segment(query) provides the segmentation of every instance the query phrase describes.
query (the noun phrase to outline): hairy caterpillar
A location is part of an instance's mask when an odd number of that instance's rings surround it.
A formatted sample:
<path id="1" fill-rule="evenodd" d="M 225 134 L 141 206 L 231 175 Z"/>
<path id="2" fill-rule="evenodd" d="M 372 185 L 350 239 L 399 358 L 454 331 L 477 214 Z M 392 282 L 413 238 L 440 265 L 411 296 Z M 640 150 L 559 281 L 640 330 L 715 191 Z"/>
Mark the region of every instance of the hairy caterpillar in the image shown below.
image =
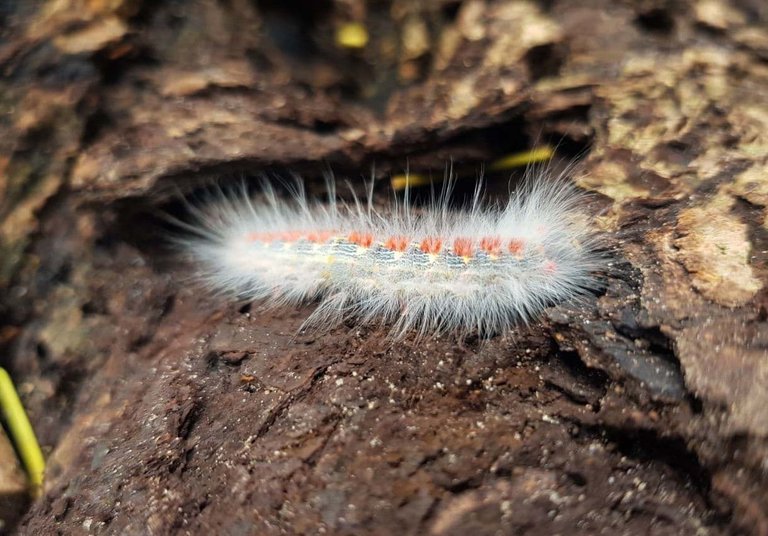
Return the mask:
<path id="1" fill-rule="evenodd" d="M 414 208 L 407 199 L 384 210 L 375 209 L 372 202 L 372 185 L 366 203 L 355 197 L 352 203 L 337 202 L 332 180 L 327 203 L 310 202 L 300 181 L 292 189 L 292 199 L 284 200 L 265 182 L 260 200 L 252 199 L 244 189 L 235 195 L 221 193 L 205 205 L 190 205 L 193 221 L 183 224 L 191 233 L 178 241 L 195 265 L 198 277 L 211 289 L 247 300 L 264 300 L 266 306 L 290 305 L 319 300 L 319 305 L 303 327 L 326 328 L 350 319 L 360 324 L 382 323 L 390 327 L 390 337 L 397 339 L 413 331 L 420 337 L 450 332 L 462 337 L 475 332 L 483 338 L 506 331 L 518 323 L 528 323 L 549 305 L 581 296 L 596 286 L 595 272 L 603 263 L 583 209 L 582 196 L 564 179 L 529 176 L 504 204 L 485 203 L 479 182 L 470 205 L 453 211 L 448 204 L 450 185 L 426 207 Z"/>

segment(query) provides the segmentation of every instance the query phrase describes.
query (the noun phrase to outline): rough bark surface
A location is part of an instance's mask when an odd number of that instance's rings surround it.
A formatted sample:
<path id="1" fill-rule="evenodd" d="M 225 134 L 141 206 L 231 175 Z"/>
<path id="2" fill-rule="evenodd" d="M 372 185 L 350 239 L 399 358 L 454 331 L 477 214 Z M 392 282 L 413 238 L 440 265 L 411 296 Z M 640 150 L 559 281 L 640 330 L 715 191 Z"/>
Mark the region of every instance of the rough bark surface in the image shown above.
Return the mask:
<path id="1" fill-rule="evenodd" d="M 49 459 L 46 490 L 13 529 L 21 534 L 329 533 L 342 534 L 654 533 L 659 534 L 768 534 L 768 87 L 768 9 L 762 0 L 638 1 L 389 0 L 225 1 L 60 0 L 10 3 L 0 8 L 0 346 L 0 362 L 16 379 Z M 614 257 L 605 288 L 584 305 L 552 307 L 540 323 L 509 338 L 460 345 L 449 339 L 389 344 L 378 331 L 339 329 L 323 336 L 294 335 L 310 309 L 264 314 L 257 306 L 224 305 L 188 287 L 186 269 L 163 249 L 163 228 L 153 216 L 174 197 L 212 179 L 235 180 L 277 170 L 297 171 L 317 190 L 327 167 L 353 178 L 404 169 L 441 173 L 448 158 L 471 174 L 493 159 L 538 141 L 559 141 L 564 154 L 587 150 L 575 182 L 593 195 L 594 224 L 607 235 Z M 354 19 L 365 23 L 372 38 L 364 51 L 336 47 L 334 29 Z"/>

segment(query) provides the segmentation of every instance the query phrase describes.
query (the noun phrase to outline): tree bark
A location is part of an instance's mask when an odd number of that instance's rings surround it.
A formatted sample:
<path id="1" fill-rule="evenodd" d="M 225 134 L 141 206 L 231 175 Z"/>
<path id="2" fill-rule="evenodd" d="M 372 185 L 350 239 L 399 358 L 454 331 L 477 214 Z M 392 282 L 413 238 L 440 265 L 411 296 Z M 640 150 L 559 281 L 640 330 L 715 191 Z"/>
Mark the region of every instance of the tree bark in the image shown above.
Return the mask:
<path id="1" fill-rule="evenodd" d="M 49 458 L 45 492 L 15 528 L 18 533 L 176 534 L 183 533 L 481 534 L 574 532 L 768 534 L 768 290 L 768 9 L 761 0 L 666 2 L 455 0 L 364 2 L 360 0 L 291 1 L 87 2 L 16 3 L 0 10 L 0 290 L 0 363 L 13 374 Z M 390 344 L 381 331 L 340 328 L 323 335 L 295 334 L 311 308 L 264 313 L 257 305 L 243 308 L 204 296 L 187 285 L 188 269 L 167 252 L 160 212 L 179 210 L 176 198 L 212 181 L 235 182 L 264 173 L 299 172 L 316 193 L 328 168 L 341 177 L 387 176 L 405 169 L 441 176 L 449 158 L 460 175 L 474 176 L 485 162 L 545 142 L 555 143 L 564 157 L 582 156 L 573 182 L 590 193 L 595 226 L 605 235 L 612 259 L 604 289 L 582 304 L 553 306 L 539 322 L 510 336 L 460 345 L 448 338 Z M 343 47 L 334 32 L 349 22 L 363 23 L 370 38 L 364 49 Z M 489 187 L 506 188 L 508 175 L 489 173 Z"/>

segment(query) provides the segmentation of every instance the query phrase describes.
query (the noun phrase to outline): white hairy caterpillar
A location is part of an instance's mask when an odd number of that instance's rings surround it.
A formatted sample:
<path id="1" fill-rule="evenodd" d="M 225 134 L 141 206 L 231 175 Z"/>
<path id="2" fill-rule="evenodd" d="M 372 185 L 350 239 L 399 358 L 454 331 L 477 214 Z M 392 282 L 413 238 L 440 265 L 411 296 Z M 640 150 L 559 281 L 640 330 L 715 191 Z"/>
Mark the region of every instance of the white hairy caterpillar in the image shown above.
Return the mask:
<path id="1" fill-rule="evenodd" d="M 329 328 L 349 319 L 359 324 L 382 323 L 390 327 L 390 336 L 396 339 L 414 331 L 420 337 L 449 333 L 462 337 L 474 333 L 484 337 L 505 332 L 517 324 L 530 322 L 548 306 L 582 296 L 598 285 L 595 273 L 603 264 L 594 233 L 590 230 L 582 195 L 563 178 L 528 177 L 504 204 L 484 203 L 479 182 L 470 206 L 453 211 L 448 204 L 450 185 L 426 207 L 413 208 L 407 198 L 385 210 L 373 209 L 371 187 L 366 204 L 356 198 L 350 203 L 337 202 L 332 180 L 327 203 L 310 202 L 299 180 L 287 201 L 279 197 L 268 183 L 263 183 L 261 200 L 251 198 L 244 189 L 234 195 L 223 193 L 204 205 L 189 205 L 193 220 L 182 225 L 192 233 L 177 240 L 194 264 L 198 278 L 210 289 L 246 300 L 263 300 L 267 306 L 292 305 L 319 300 L 318 307 L 302 327 Z"/>

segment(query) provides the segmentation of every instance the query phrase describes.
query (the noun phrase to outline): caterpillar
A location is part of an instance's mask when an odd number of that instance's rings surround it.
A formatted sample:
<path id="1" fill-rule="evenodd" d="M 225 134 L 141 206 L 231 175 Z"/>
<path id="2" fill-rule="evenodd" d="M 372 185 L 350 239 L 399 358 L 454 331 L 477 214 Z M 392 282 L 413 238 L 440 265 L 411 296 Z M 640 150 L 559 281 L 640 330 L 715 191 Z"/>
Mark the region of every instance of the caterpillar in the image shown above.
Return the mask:
<path id="1" fill-rule="evenodd" d="M 480 180 L 470 203 L 459 209 L 450 208 L 450 184 L 425 206 L 414 207 L 407 190 L 401 203 L 395 198 L 387 209 L 374 208 L 372 182 L 366 200 L 337 201 L 333 181 L 328 181 L 328 201 L 310 201 L 300 180 L 295 183 L 287 200 L 279 196 L 267 181 L 262 184 L 260 196 L 252 197 L 244 187 L 235 193 L 220 192 L 206 203 L 189 205 L 191 220 L 183 225 L 189 232 L 177 241 L 194 266 L 196 276 L 208 289 L 244 300 L 260 300 L 268 307 L 320 302 L 301 328 L 326 329 L 350 320 L 359 325 L 380 323 L 388 327 L 391 339 L 399 339 L 412 332 L 421 337 L 453 333 L 462 338 L 475 333 L 484 339 L 532 321 L 548 306 L 583 296 L 599 285 L 596 274 L 603 264 L 596 235 L 590 228 L 582 196 L 565 178 L 530 174 L 504 203 L 485 201 Z"/>

